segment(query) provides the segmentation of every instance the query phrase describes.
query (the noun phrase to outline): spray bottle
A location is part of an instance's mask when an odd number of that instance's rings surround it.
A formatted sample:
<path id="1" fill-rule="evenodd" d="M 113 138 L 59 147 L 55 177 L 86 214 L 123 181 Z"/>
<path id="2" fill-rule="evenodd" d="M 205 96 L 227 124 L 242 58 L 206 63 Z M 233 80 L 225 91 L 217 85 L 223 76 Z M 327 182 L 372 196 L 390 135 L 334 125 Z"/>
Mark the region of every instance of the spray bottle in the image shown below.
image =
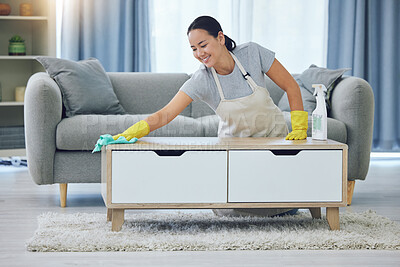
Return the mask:
<path id="1" fill-rule="evenodd" d="M 327 113 L 325 101 L 325 94 L 327 90 L 325 86 L 322 84 L 313 84 L 312 87 L 316 89 L 315 90 L 313 95 L 315 96 L 316 94 L 316 101 L 317 103 L 316 108 L 312 113 L 312 139 L 321 140 L 327 140 Z"/>

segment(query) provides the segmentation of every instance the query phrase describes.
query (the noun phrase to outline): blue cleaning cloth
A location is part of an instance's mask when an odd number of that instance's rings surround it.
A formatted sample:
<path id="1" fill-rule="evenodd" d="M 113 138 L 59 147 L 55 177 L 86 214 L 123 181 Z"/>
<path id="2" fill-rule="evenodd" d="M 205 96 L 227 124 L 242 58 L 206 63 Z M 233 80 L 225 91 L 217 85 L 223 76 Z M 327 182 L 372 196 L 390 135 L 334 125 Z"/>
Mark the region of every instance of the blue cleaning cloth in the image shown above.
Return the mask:
<path id="1" fill-rule="evenodd" d="M 126 138 L 122 136 L 121 136 L 116 140 L 113 139 L 112 135 L 108 134 L 104 134 L 106 135 L 101 135 L 97 142 L 93 151 L 92 152 L 92 153 L 101 151 L 101 147 L 105 145 L 112 144 L 130 144 L 134 143 L 139 139 L 135 138 L 132 138 L 130 141 L 126 140 Z"/>

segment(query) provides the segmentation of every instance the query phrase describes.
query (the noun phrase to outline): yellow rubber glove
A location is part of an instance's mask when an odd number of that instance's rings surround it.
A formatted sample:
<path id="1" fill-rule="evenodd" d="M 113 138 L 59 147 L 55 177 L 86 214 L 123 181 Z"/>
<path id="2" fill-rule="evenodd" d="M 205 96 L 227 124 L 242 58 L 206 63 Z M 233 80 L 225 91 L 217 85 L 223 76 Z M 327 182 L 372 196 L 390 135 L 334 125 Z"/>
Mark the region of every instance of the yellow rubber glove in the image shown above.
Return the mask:
<path id="1" fill-rule="evenodd" d="M 120 136 L 124 136 L 126 139 L 128 141 L 135 137 L 139 139 L 140 138 L 149 134 L 150 130 L 149 126 L 147 122 L 143 120 L 141 120 L 130 127 L 122 133 L 117 135 L 114 135 L 112 139 L 117 140 Z"/>
<path id="2" fill-rule="evenodd" d="M 291 116 L 292 132 L 291 132 L 286 136 L 286 140 L 300 140 L 305 139 L 307 138 L 308 120 L 308 112 L 302 111 L 291 111 Z"/>

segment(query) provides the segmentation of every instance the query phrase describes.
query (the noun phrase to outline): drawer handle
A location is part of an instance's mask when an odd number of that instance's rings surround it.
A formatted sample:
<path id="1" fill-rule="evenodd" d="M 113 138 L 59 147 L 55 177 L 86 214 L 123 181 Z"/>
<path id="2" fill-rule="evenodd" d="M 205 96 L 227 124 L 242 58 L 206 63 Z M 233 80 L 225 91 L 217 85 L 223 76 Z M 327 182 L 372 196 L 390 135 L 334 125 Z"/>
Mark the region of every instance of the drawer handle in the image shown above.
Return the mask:
<path id="1" fill-rule="evenodd" d="M 302 150 L 269 150 L 276 156 L 295 156 Z"/>
<path id="2" fill-rule="evenodd" d="M 186 151 L 187 150 L 154 150 L 155 153 L 159 156 L 179 156 L 183 155 Z"/>

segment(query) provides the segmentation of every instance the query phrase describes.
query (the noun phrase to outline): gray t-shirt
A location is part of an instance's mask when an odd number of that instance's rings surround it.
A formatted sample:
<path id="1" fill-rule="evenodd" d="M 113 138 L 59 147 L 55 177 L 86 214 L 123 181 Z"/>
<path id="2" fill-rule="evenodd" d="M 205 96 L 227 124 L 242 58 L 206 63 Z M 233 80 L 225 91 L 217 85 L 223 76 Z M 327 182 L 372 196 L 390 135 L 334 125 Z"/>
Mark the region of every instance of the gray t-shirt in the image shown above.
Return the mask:
<path id="1" fill-rule="evenodd" d="M 249 42 L 237 46 L 233 51 L 236 56 L 245 69 L 251 76 L 257 85 L 264 86 L 266 84 L 265 79 L 265 74 L 270 69 L 275 57 L 275 53 L 253 42 Z M 212 74 L 211 69 L 207 68 L 204 64 L 201 64 L 200 68 L 193 74 L 191 78 L 184 83 L 180 89 L 195 101 L 201 100 L 208 104 L 215 112 L 221 100 L 217 87 Z M 236 63 L 233 72 L 227 75 L 221 75 L 217 74 L 224 94 L 225 99 L 234 99 L 250 95 L 252 91 L 237 65 Z"/>

